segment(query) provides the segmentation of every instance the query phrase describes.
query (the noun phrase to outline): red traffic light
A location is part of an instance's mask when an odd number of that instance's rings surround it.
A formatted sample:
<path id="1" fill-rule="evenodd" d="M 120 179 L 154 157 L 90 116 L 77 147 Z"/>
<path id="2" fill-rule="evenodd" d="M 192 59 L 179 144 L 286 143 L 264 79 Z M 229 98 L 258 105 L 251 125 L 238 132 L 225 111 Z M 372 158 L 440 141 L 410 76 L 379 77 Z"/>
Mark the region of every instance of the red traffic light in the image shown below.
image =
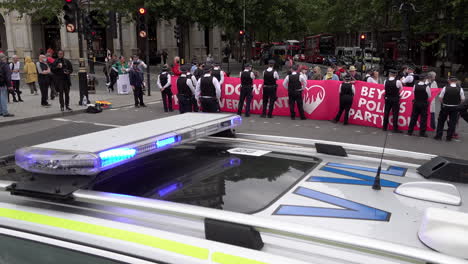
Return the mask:
<path id="1" fill-rule="evenodd" d="M 141 9 L 140 7 L 138 11 L 140 15 L 142 15 L 146 14 L 146 8 L 141 7 Z"/>
<path id="2" fill-rule="evenodd" d="M 66 3 L 72 3 L 73 0 L 65 0 Z"/>
<path id="3" fill-rule="evenodd" d="M 360 37 L 361 40 L 365 40 L 366 39 L 366 35 L 365 34 L 361 34 Z"/>
<path id="4" fill-rule="evenodd" d="M 245 33 L 245 31 L 244 30 L 240 30 L 239 33 L 240 35 L 244 35 Z"/>

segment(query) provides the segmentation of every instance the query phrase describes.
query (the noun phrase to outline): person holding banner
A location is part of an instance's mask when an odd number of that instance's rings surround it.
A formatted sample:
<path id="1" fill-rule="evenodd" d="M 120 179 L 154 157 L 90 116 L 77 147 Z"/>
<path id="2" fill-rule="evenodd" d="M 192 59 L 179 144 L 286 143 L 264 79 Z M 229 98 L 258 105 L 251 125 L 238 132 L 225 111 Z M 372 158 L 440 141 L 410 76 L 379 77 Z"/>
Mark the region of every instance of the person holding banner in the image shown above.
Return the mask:
<path id="1" fill-rule="evenodd" d="M 338 114 L 332 122 L 335 123 L 339 122 L 340 118 L 344 110 L 345 113 L 344 120 L 344 125 L 348 125 L 349 112 L 351 108 L 352 105 L 355 92 L 355 88 L 354 84 L 351 83 L 352 79 L 351 75 L 346 75 L 344 78 L 344 82 L 339 86 L 340 102 L 340 106 Z"/>
<path id="2" fill-rule="evenodd" d="M 289 107 L 291 115 L 291 119 L 295 121 L 295 107 L 296 103 L 300 115 L 301 121 L 306 119 L 304 112 L 303 105 L 302 92 L 307 85 L 307 81 L 302 75 L 298 73 L 298 65 L 296 64 L 292 66 L 292 73 L 286 77 L 283 83 L 284 88 L 288 90 L 289 102 Z"/>
<path id="3" fill-rule="evenodd" d="M 201 77 L 197 84 L 195 94 L 196 99 L 201 101 L 202 112 L 219 112 L 219 101 L 221 94 L 221 87 L 219 81 L 215 77 L 211 75 L 211 66 L 207 65 L 204 68 L 205 74 Z"/>
<path id="4" fill-rule="evenodd" d="M 182 74 L 180 76 L 177 80 L 177 89 L 178 93 L 177 96 L 179 104 L 179 110 L 181 114 L 188 112 L 192 112 L 192 97 L 195 93 L 195 89 L 193 85 L 193 82 L 190 77 L 187 76 L 190 71 L 189 66 L 187 68 L 187 65 L 183 65 L 180 69 Z"/>
<path id="5" fill-rule="evenodd" d="M 255 79 L 255 75 L 252 71 L 252 67 L 249 63 L 244 66 L 244 71 L 240 73 L 241 84 L 241 88 L 239 101 L 237 115 L 241 115 L 245 99 L 246 100 L 245 117 L 249 117 L 250 115 L 250 110 L 251 102 L 253 97 L 252 93 L 253 87 L 253 80 Z"/>
<path id="6" fill-rule="evenodd" d="M 171 74 L 168 72 L 169 68 L 167 64 L 162 66 L 162 72 L 159 74 L 157 82 L 157 86 L 160 88 L 162 96 L 164 111 L 167 112 L 173 112 L 172 98 L 173 94 L 171 88 Z"/>
<path id="7" fill-rule="evenodd" d="M 412 136 L 414 128 L 419 116 L 420 118 L 420 137 L 428 137 L 426 133 L 428 113 L 429 100 L 431 96 L 431 90 L 429 86 L 425 81 L 425 76 L 421 76 L 421 78 L 418 83 L 414 86 L 413 90 L 414 96 L 412 113 L 408 131 L 408 135 Z"/>
<path id="8" fill-rule="evenodd" d="M 402 133 L 398 128 L 398 116 L 400 108 L 400 92 L 403 87 L 402 81 L 396 79 L 397 71 L 393 70 L 389 70 L 389 78 L 384 82 L 385 92 L 385 105 L 383 125 L 383 131 L 387 131 L 389 120 L 389 115 L 391 110 L 393 114 L 393 133 Z"/>
<path id="9" fill-rule="evenodd" d="M 460 104 L 465 100 L 464 91 L 457 82 L 459 80 L 454 76 L 450 77 L 448 85 L 443 88 L 439 96 L 442 103 L 442 107 L 440 111 L 438 120 L 436 136 L 433 138 L 437 140 L 441 140 L 445 123 L 449 117 L 449 122 L 446 140 L 451 141 L 455 131 L 458 118 Z"/>
<path id="10" fill-rule="evenodd" d="M 274 60 L 268 60 L 268 67 L 263 73 L 264 82 L 263 89 L 263 109 L 261 117 L 264 118 L 267 116 L 267 106 L 268 108 L 268 118 L 273 118 L 272 114 L 274 109 L 274 105 L 277 98 L 277 80 L 279 80 L 279 76 L 278 71 L 274 70 L 275 62 Z"/>

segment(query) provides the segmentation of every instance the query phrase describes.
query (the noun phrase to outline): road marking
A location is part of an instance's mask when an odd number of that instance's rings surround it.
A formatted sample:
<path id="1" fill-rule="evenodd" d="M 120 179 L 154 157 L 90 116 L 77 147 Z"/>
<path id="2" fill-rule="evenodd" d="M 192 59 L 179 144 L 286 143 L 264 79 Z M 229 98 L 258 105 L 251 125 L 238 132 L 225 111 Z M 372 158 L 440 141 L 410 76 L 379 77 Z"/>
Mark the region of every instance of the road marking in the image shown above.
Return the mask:
<path id="1" fill-rule="evenodd" d="M 270 122 L 265 121 L 264 124 L 268 124 Z"/>
<path id="2" fill-rule="evenodd" d="M 276 123 L 274 124 L 280 125 L 282 123 Z"/>
<path id="3" fill-rule="evenodd" d="M 121 108 L 115 108 L 111 109 L 108 110 L 112 111 L 121 110 L 119 109 Z"/>
<path id="4" fill-rule="evenodd" d="M 121 127 L 121 125 L 108 124 L 95 122 L 77 121 L 72 120 L 68 119 L 58 118 L 54 118 L 56 119 L 51 119 L 53 120 L 63 122 L 68 122 L 80 124 L 92 124 L 98 126 L 115 127 Z"/>
<path id="5" fill-rule="evenodd" d="M 320 129 L 320 126 L 315 126 L 316 129 Z"/>
<path id="6" fill-rule="evenodd" d="M 359 130 L 354 131 L 357 133 L 358 133 L 362 132 Z"/>
<path id="7" fill-rule="evenodd" d="M 161 101 L 154 101 L 156 102 L 152 102 L 146 103 L 149 105 L 161 103 Z"/>

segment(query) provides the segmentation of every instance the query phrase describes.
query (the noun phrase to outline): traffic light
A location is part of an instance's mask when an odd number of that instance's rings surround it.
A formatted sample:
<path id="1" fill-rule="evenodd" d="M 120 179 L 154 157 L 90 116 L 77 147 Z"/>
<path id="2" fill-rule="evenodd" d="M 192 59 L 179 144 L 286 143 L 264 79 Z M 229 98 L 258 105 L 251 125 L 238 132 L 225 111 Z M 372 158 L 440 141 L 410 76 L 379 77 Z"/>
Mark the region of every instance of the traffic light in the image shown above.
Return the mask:
<path id="1" fill-rule="evenodd" d="M 138 10 L 137 15 L 137 21 L 138 33 L 139 37 L 144 38 L 146 38 L 148 34 L 146 20 L 146 15 L 147 11 L 146 8 L 142 7 L 141 6 Z"/>
<path id="2" fill-rule="evenodd" d="M 240 41 L 244 40 L 245 36 L 245 31 L 244 30 L 240 30 L 239 33 L 239 40 L 242 40 Z"/>
<path id="3" fill-rule="evenodd" d="M 366 43 L 367 35 L 365 33 L 361 33 L 363 34 L 360 34 L 360 41 L 359 41 L 361 49 L 364 49 L 366 45 Z"/>
<path id="4" fill-rule="evenodd" d="M 64 16 L 63 17 L 65 24 L 67 32 L 71 33 L 75 32 L 77 27 L 76 28 L 77 23 L 76 14 L 78 7 L 76 0 L 63 0 L 65 1 L 65 3 L 63 7 Z"/>
<path id="5" fill-rule="evenodd" d="M 180 25 L 176 24 L 174 27 L 174 38 L 177 40 L 178 44 L 181 38 L 181 30 Z"/>
<path id="6" fill-rule="evenodd" d="M 84 25 L 85 39 L 88 40 L 94 40 L 97 34 L 96 27 L 98 24 L 98 22 L 96 16 L 96 12 L 90 11 L 84 18 Z"/>

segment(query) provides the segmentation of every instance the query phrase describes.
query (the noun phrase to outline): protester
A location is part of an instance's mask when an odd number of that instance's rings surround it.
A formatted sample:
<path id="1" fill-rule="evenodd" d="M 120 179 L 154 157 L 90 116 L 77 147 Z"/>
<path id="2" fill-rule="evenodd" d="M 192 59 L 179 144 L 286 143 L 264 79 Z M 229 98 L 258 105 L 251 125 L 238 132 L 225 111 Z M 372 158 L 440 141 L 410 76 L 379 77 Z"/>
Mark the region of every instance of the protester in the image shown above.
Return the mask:
<path id="1" fill-rule="evenodd" d="M 332 67 L 328 67 L 327 70 L 327 72 L 323 78 L 323 80 L 334 80 L 339 81 L 339 77 L 334 73 L 334 69 Z"/>
<path id="2" fill-rule="evenodd" d="M 53 76 L 53 71 L 51 74 L 50 92 L 50 99 L 53 100 L 54 100 L 57 95 L 58 97 L 58 93 L 55 87 L 55 83 L 54 79 L 55 79 Z M 52 54 L 46 53 L 45 55 L 47 59 L 47 62 L 50 68 L 52 68 L 51 67 L 55 60 L 56 59 L 52 58 Z"/>
<path id="3" fill-rule="evenodd" d="M 9 113 L 8 110 L 8 90 L 13 90 L 13 88 L 11 80 L 11 71 L 9 66 L 7 63 L 7 57 L 4 53 L 0 53 L 0 114 L 4 117 L 13 117 L 14 115 Z"/>
<path id="4" fill-rule="evenodd" d="M 118 60 L 117 56 L 115 54 L 113 55 L 112 55 L 110 60 L 106 66 L 109 77 L 109 83 L 107 86 L 109 92 L 113 92 L 114 91 L 114 87 L 117 81 L 118 75 L 119 75 L 117 66 Z"/>
<path id="5" fill-rule="evenodd" d="M 51 70 L 47 62 L 47 57 L 44 55 L 40 55 L 39 60 L 36 64 L 36 66 L 38 74 L 38 82 L 41 93 L 41 106 L 48 107 L 52 106 L 47 102 L 48 96 L 48 89 L 50 85 L 51 81 Z"/>
<path id="6" fill-rule="evenodd" d="M 339 80 L 342 80 L 343 76 L 346 72 L 346 70 L 341 62 L 340 61 L 337 65 L 334 73 L 338 76 Z"/>
<path id="7" fill-rule="evenodd" d="M 366 82 L 377 84 L 379 83 L 379 72 L 376 70 L 372 70 L 369 77 L 367 78 Z"/>
<path id="8" fill-rule="evenodd" d="M 355 88 L 354 84 L 351 83 L 352 79 L 351 75 L 346 75 L 344 78 L 344 82 L 339 86 L 340 102 L 339 110 L 337 115 L 333 121 L 335 123 L 339 122 L 341 116 L 345 111 L 344 120 L 344 125 L 348 125 L 349 112 L 351 108 L 352 105 L 355 92 Z"/>
<path id="9" fill-rule="evenodd" d="M 65 110 L 72 111 L 72 110 L 69 106 L 69 102 L 70 100 L 69 95 L 71 83 L 70 74 L 74 71 L 71 62 L 67 59 L 64 58 L 64 53 L 61 49 L 58 53 L 58 57 L 53 63 L 51 68 L 54 75 L 54 81 L 56 88 L 59 93 L 59 99 L 61 112 Z"/>
<path id="10" fill-rule="evenodd" d="M 430 106 L 430 115 L 431 113 L 430 122 L 430 126 L 432 129 L 436 129 L 435 107 L 435 105 L 436 99 L 435 101 L 435 99 L 431 101 Z M 430 89 L 431 88 L 439 88 L 437 82 L 435 81 L 436 77 L 436 73 L 433 71 L 432 71 L 427 74 L 427 83 Z"/>
<path id="11" fill-rule="evenodd" d="M 172 72 L 174 75 L 175 76 L 179 76 L 181 75 L 180 66 L 180 57 L 176 56 L 175 58 L 174 56 L 174 63 L 172 68 Z"/>
<path id="12" fill-rule="evenodd" d="M 31 57 L 27 56 L 25 58 L 25 62 L 24 69 L 23 71 L 26 77 L 26 81 L 25 79 L 26 85 L 27 83 L 30 89 L 31 93 L 31 94 L 38 95 L 38 94 L 36 86 L 36 82 L 38 81 L 38 76 L 36 66 L 32 61 Z"/>
<path id="13" fill-rule="evenodd" d="M 160 89 L 162 96 L 164 111 L 167 112 L 173 112 L 173 105 L 172 98 L 173 94 L 171 88 L 171 75 L 168 71 L 169 69 L 168 65 L 163 65 L 161 70 L 163 71 L 158 75 L 157 85 Z"/>
<path id="14" fill-rule="evenodd" d="M 362 80 L 362 76 L 358 73 L 356 67 L 354 66 L 350 66 L 349 70 L 349 74 L 351 78 L 353 84 L 355 81 Z"/>
<path id="15" fill-rule="evenodd" d="M 315 66 L 313 69 L 313 71 L 311 77 L 310 75 L 308 79 L 313 80 L 320 80 L 324 79 L 321 68 L 319 66 Z"/>
<path id="16" fill-rule="evenodd" d="M 20 89 L 20 78 L 21 80 L 20 73 L 20 68 L 21 68 L 18 56 L 17 55 L 13 55 L 13 62 L 10 63 L 10 69 L 12 73 L 11 75 L 11 79 L 13 83 L 13 87 L 14 89 L 11 93 L 13 98 L 13 102 L 23 102 L 21 95 L 22 93 Z M 17 101 L 15 94 L 17 95 L 18 99 Z"/>
<path id="17" fill-rule="evenodd" d="M 140 63 L 138 60 L 136 62 L 134 59 L 131 70 L 129 72 L 129 79 L 134 95 L 134 99 L 135 107 L 137 108 L 142 107 L 146 107 L 146 106 L 143 101 L 143 75 L 141 74 Z"/>

